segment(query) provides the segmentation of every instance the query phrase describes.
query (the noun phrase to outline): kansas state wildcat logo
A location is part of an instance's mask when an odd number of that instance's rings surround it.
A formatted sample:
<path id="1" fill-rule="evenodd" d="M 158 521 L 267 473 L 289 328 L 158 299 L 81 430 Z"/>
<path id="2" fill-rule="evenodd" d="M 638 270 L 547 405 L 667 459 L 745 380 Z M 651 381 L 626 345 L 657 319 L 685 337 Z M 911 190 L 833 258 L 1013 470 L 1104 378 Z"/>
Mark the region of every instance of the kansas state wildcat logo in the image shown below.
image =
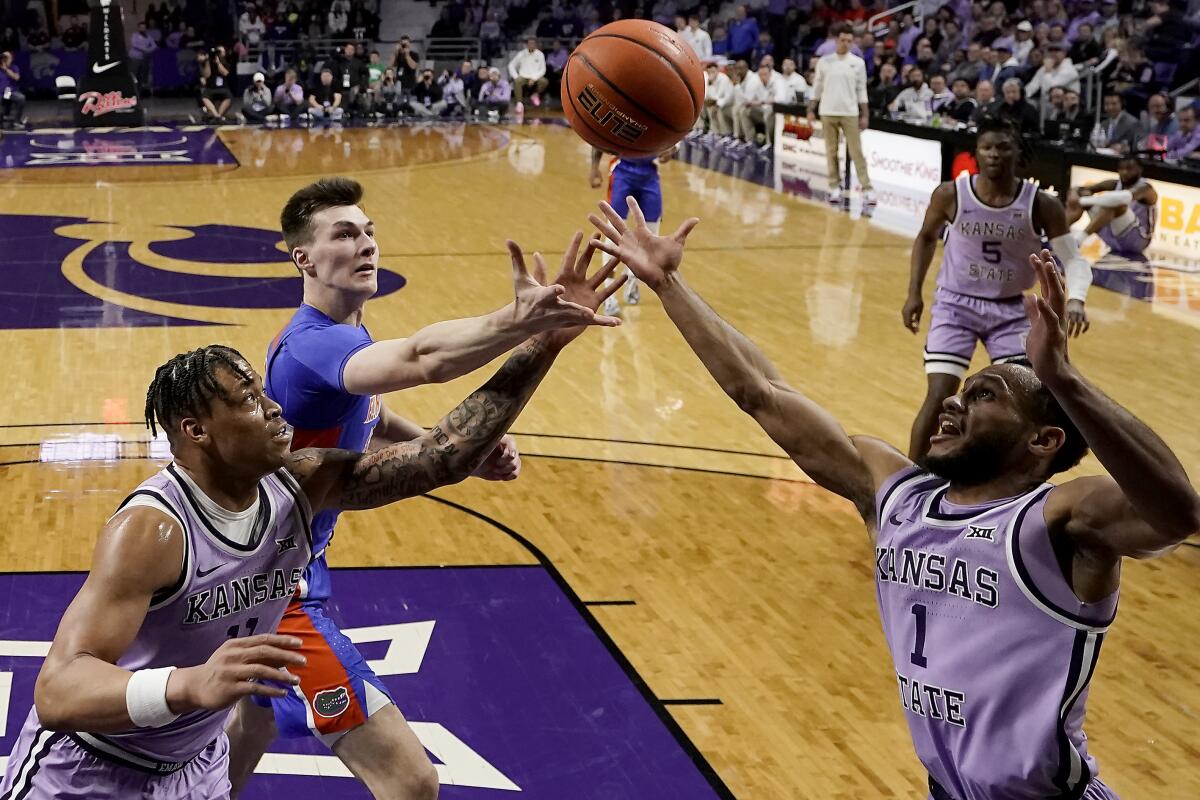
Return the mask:
<path id="1" fill-rule="evenodd" d="M 76 217 L 0 214 L 0 239 L 9 245 L 0 265 L 0 279 L 6 290 L 0 294 L 0 328 L 130 327 L 246 324 L 257 314 L 271 313 L 270 327 L 277 326 L 278 310 L 297 307 L 302 295 L 302 280 L 283 248 L 279 231 L 228 225 L 167 226 L 134 221 L 94 221 Z M 383 268 L 378 272 L 378 297 L 392 293 L 405 286 L 405 277 Z"/>

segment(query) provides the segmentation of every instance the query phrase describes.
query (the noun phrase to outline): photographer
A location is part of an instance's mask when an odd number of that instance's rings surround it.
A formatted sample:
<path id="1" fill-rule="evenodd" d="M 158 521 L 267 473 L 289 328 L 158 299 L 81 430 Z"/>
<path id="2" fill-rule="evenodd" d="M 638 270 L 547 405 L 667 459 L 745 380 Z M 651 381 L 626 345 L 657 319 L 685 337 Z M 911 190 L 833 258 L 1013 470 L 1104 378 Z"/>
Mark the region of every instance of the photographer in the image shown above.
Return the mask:
<path id="1" fill-rule="evenodd" d="M 345 107 L 352 113 L 365 113 L 367 102 L 366 91 L 368 87 L 369 75 L 365 64 L 357 57 L 354 44 L 347 43 L 334 62 L 335 85 L 343 95 Z"/>
<path id="2" fill-rule="evenodd" d="M 375 108 L 376 113 L 392 119 L 399 117 L 402 112 L 406 94 L 399 82 L 394 68 L 389 67 L 385 70 L 377 91 L 378 95 Z"/>
<path id="3" fill-rule="evenodd" d="M 415 86 L 420 70 L 420 54 L 412 49 L 410 37 L 402 36 L 399 44 L 396 49 L 393 64 L 399 84 L 406 90 L 410 90 Z"/>
<path id="4" fill-rule="evenodd" d="M 439 116 L 445 111 L 447 104 L 443 99 L 443 89 L 435 83 L 432 69 L 426 69 L 422 73 L 411 94 L 410 107 L 416 116 L 426 118 Z"/>
<path id="5" fill-rule="evenodd" d="M 309 105 L 308 110 L 310 119 L 314 122 L 324 119 L 340 122 L 344 114 L 344 108 L 342 107 L 343 95 L 334 85 L 333 78 L 333 71 L 327 66 L 322 68 L 318 81 L 311 87 L 308 101 Z"/>
<path id="6" fill-rule="evenodd" d="M 242 115 L 245 120 L 252 123 L 265 123 L 271 110 L 272 102 L 272 93 L 265 83 L 265 77 L 262 72 L 254 73 L 252 86 L 246 88 L 243 95 Z"/>
<path id="7" fill-rule="evenodd" d="M 274 95 L 274 104 L 283 124 L 288 124 L 295 121 L 300 114 L 304 112 L 306 105 L 306 99 L 304 89 L 297 81 L 297 72 L 293 69 L 287 69 L 285 74 L 284 82 L 276 88 Z"/>
<path id="8" fill-rule="evenodd" d="M 224 46 L 217 46 L 211 53 L 201 50 L 197 55 L 200 102 L 206 117 L 216 121 L 225 121 L 225 115 L 228 111 L 232 102 L 232 96 L 228 83 L 230 72 L 225 63 L 227 57 Z"/>

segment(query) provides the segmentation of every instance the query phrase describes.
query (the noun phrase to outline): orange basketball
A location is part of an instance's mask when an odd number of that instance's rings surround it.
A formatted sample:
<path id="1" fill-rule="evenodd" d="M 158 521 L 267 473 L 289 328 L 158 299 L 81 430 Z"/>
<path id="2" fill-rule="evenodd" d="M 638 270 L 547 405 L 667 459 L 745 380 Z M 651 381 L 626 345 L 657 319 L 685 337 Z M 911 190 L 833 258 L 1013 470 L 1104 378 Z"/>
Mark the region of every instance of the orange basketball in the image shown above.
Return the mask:
<path id="1" fill-rule="evenodd" d="M 566 119 L 578 135 L 600 150 L 628 157 L 655 156 L 673 147 L 691 130 L 702 109 L 705 88 L 703 70 L 697 54 L 675 31 L 653 21 L 628 18 L 603 26 L 585 38 L 569 57 L 561 78 L 561 95 Z"/>

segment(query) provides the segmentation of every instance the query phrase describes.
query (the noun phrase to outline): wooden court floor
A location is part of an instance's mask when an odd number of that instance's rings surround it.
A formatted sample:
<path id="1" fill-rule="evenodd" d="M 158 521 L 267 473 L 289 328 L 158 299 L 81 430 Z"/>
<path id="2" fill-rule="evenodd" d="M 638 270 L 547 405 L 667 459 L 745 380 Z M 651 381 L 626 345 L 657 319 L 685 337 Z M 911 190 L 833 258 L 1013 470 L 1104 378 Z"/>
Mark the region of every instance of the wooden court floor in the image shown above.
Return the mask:
<path id="1" fill-rule="evenodd" d="M 649 295 L 615 331 L 592 331 L 565 352 L 515 427 L 525 458 L 525 474 L 511 485 L 470 482 L 434 493 L 503 522 L 545 552 L 583 600 L 633 600 L 633 605 L 595 606 L 592 611 L 659 698 L 719 698 L 720 704 L 671 707 L 676 719 L 738 799 L 924 798 L 924 776 L 911 750 L 874 604 L 872 548 L 849 505 L 814 488 L 718 390 Z M 227 131 L 220 137 L 239 165 L 9 169 L 0 174 L 2 214 L 72 218 L 62 247 L 0 267 L 5 271 L 63 271 L 75 287 L 130 311 L 222 326 L 123 324 L 121 316 L 84 328 L 51 316 L 0 329 L 0 347 L 8 367 L 0 428 L 0 569 L 50 571 L 86 569 L 96 529 L 124 494 L 153 469 L 139 425 L 143 396 L 154 367 L 178 351 L 216 341 L 237 347 L 259 364 L 267 342 L 291 314 L 288 308 L 232 308 L 205 299 L 148 300 L 129 282 L 114 288 L 72 266 L 93 248 L 125 243 L 163 270 L 287 279 L 287 262 L 247 265 L 151 254 L 146 243 L 187 238 L 187 227 L 218 225 L 277 231 L 278 211 L 290 192 L 319 175 L 344 172 L 363 181 L 386 267 L 404 276 L 405 289 L 371 301 L 367 319 L 376 338 L 399 337 L 437 320 L 486 312 L 510 298 L 506 237 L 554 260 L 600 195 L 587 187 L 587 149 L 564 128 L 527 126 L 440 131 Z M 663 170 L 667 229 L 689 214 L 701 217 L 683 269 L 716 309 L 764 347 L 789 379 L 838 414 L 847 429 L 903 442 L 923 390 L 921 343 L 900 325 L 910 243 L 898 236 L 733 178 L 674 162 Z M 1092 686 L 1088 734 L 1105 780 L 1126 799 L 1185 800 L 1200 797 L 1200 616 L 1197 601 L 1200 549 L 1185 547 L 1163 560 L 1127 565 L 1120 612 Z M 1200 474 L 1195 390 L 1200 359 L 1200 318 L 1096 288 L 1090 304 L 1093 328 L 1072 353 L 1085 372 L 1167 438 L 1193 476 Z M 509 537 L 433 502 L 415 500 L 378 512 L 346 515 L 330 558 L 334 566 L 523 563 L 534 557 Z M 429 426 L 484 379 L 478 375 L 386 398 L 401 413 Z M 119 461 L 43 460 L 71 448 L 122 455 Z"/>

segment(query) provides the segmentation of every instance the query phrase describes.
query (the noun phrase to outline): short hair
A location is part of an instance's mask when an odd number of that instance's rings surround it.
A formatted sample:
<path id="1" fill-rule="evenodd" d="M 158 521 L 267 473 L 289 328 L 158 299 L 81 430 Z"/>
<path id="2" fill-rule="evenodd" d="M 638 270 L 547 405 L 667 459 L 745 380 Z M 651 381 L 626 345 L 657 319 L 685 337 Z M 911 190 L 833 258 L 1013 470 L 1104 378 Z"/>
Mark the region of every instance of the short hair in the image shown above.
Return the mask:
<path id="1" fill-rule="evenodd" d="M 295 192 L 289 199 L 282 210 L 280 220 L 283 236 L 289 250 L 310 241 L 313 233 L 313 217 L 325 208 L 358 205 L 363 197 L 363 187 L 356 181 L 347 177 L 336 176 L 321 179 Z"/>
<path id="2" fill-rule="evenodd" d="M 178 421 L 190 415 L 197 415 L 210 409 L 213 398 L 227 399 L 227 395 L 218 378 L 216 369 L 224 367 L 243 380 L 250 380 L 250 374 L 243 366 L 247 361 L 238 351 L 226 346 L 215 344 L 177 355 L 158 368 L 147 392 L 145 408 L 145 422 L 153 437 L 157 437 L 156 421 L 170 438 Z"/>
<path id="3" fill-rule="evenodd" d="M 1110 96 L 1111 97 L 1115 98 L 1122 107 L 1124 106 L 1124 99 L 1120 93 L 1110 91 L 1103 94 L 1103 100 L 1107 100 Z"/>
<path id="4" fill-rule="evenodd" d="M 976 147 L 979 140 L 986 134 L 996 134 L 1008 136 L 1024 156 L 1024 140 L 1018 127 L 1010 119 L 991 113 L 984 113 L 978 121 L 976 132 Z"/>
<path id="5" fill-rule="evenodd" d="M 1003 82 L 1002 86 L 1002 90 L 1007 88 L 1011 85 L 1015 85 L 1019 90 L 1023 88 L 1024 84 L 1019 78 L 1011 77 Z"/>
<path id="6" fill-rule="evenodd" d="M 1077 465 L 1088 452 L 1089 446 L 1083 435 L 1067 414 L 1053 394 L 1039 380 L 1037 387 L 1028 397 L 1030 414 L 1035 423 L 1060 428 L 1065 434 L 1064 442 L 1052 459 L 1049 466 L 1051 475 L 1066 471 Z"/>
<path id="7" fill-rule="evenodd" d="M 850 25 L 844 22 L 838 22 L 830 27 L 830 33 L 832 37 L 837 38 L 844 34 L 852 34 L 852 30 Z"/>
<path id="8" fill-rule="evenodd" d="M 1139 156 L 1134 153 L 1128 153 L 1121 156 L 1118 160 L 1118 164 L 1130 162 L 1135 163 L 1140 169 L 1144 166 Z"/>

